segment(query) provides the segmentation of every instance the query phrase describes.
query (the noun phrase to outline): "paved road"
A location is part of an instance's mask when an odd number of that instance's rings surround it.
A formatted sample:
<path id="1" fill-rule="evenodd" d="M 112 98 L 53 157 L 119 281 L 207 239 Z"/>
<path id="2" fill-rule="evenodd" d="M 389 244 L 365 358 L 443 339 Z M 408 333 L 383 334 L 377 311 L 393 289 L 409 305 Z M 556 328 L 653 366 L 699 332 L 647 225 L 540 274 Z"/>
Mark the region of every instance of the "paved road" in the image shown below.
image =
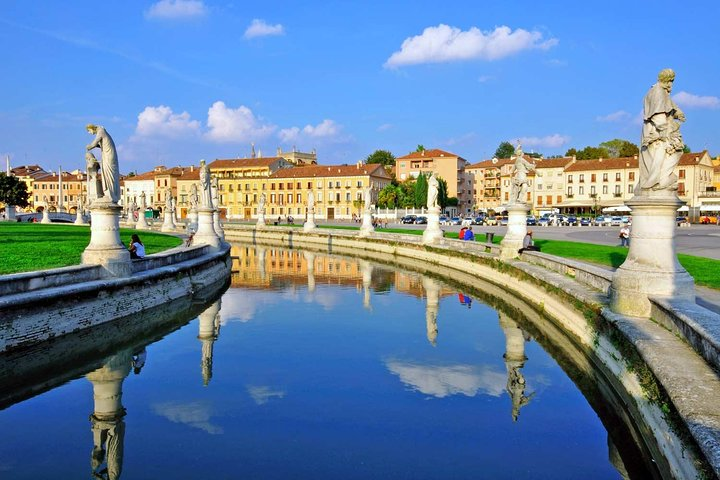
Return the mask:
<path id="1" fill-rule="evenodd" d="M 691 225 L 690 227 L 676 228 L 676 243 L 678 252 L 720 260 L 720 227 L 713 225 Z M 564 240 L 609 245 L 619 245 L 619 227 L 528 227 L 533 230 L 535 239 Z M 504 234 L 507 227 L 472 226 L 475 233 L 492 232 L 498 234 Z M 423 226 L 392 224 L 391 228 L 423 228 Z M 442 226 L 445 231 L 459 231 L 460 226 Z"/>

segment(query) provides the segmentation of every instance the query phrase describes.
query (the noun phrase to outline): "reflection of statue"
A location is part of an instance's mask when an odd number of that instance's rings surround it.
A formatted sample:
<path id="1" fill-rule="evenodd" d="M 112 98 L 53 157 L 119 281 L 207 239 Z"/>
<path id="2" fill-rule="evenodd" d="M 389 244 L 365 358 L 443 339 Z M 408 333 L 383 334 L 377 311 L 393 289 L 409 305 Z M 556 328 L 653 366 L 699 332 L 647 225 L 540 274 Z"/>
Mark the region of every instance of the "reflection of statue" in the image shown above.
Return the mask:
<path id="1" fill-rule="evenodd" d="M 525 396 L 526 382 L 521 370 L 527 359 L 524 352 L 525 339 L 525 335 L 522 329 L 520 329 L 516 322 L 511 319 L 505 314 L 499 312 L 499 323 L 505 335 L 506 345 L 504 357 L 508 376 L 506 389 L 511 399 L 512 405 L 512 410 L 511 414 L 513 421 L 517 421 L 520 409 L 529 403 L 535 392 L 529 396 Z"/>
<path id="2" fill-rule="evenodd" d="M 86 128 L 89 132 L 95 135 L 94 140 L 85 148 L 89 151 L 95 148 L 100 148 L 102 152 L 101 159 L 101 173 L 104 199 L 113 203 L 117 203 L 120 199 L 119 170 L 118 159 L 115 145 L 111 137 L 102 126 L 88 124 Z M 100 191 L 97 195 L 100 196 Z"/>
<path id="3" fill-rule="evenodd" d="M 535 165 L 532 163 L 524 159 L 523 152 L 520 144 L 518 144 L 515 153 L 515 160 L 512 181 L 512 188 L 510 197 L 510 204 L 525 203 L 524 199 L 526 196 L 528 185 L 528 181 L 527 176 L 529 172 L 535 169 Z"/>
<path id="4" fill-rule="evenodd" d="M 680 123 L 685 121 L 685 115 L 671 99 L 670 94 L 675 76 L 674 70 L 666 69 L 660 72 L 658 76 L 658 82 L 652 86 L 644 99 L 643 114 L 643 125 L 639 163 L 639 180 L 636 190 L 636 194 L 640 194 L 644 190 L 663 190 L 672 191 L 677 190 L 677 178 L 673 172 L 680 159 L 684 148 L 684 144 L 680 132 Z"/>
<path id="5" fill-rule="evenodd" d="M 438 208 L 438 195 L 439 183 L 434 173 L 432 173 L 428 179 L 427 202 L 427 208 L 429 209 Z"/>
<path id="6" fill-rule="evenodd" d="M 426 296 L 426 333 L 428 341 L 430 342 L 432 346 L 436 346 L 438 333 L 437 319 L 439 304 L 440 286 L 435 280 L 423 276 L 422 281 Z"/>
<path id="7" fill-rule="evenodd" d="M 215 341 L 219 336 L 221 315 L 220 317 L 221 301 L 219 300 L 210 305 L 204 312 L 199 315 L 199 329 L 198 338 L 202 343 L 201 372 L 204 386 L 208 385 L 212 377 L 213 359 L 213 345 Z"/>
<path id="8" fill-rule="evenodd" d="M 189 196 L 189 200 L 190 208 L 194 210 L 196 210 L 198 206 L 198 189 L 197 184 L 192 183 L 191 188 L 191 192 Z"/>
<path id="9" fill-rule="evenodd" d="M 200 205 L 204 208 L 213 208 L 213 205 L 211 195 L 211 181 L 210 172 L 209 168 L 206 163 L 205 160 L 201 160 L 200 165 L 200 169 L 199 173 L 201 190 Z"/>
<path id="10" fill-rule="evenodd" d="M 258 207 L 258 214 L 265 214 L 266 197 L 265 193 L 261 193 L 259 200 Z"/>

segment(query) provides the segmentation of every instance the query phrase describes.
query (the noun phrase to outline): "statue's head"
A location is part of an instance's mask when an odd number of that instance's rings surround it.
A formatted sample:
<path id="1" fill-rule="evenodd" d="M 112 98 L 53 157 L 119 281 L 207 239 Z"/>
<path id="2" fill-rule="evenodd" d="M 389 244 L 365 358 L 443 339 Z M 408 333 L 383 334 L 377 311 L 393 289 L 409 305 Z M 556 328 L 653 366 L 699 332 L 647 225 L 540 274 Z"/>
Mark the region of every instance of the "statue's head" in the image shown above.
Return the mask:
<path id="1" fill-rule="evenodd" d="M 675 78 L 675 72 L 671 69 L 663 69 L 658 75 L 658 81 L 664 89 L 665 88 L 669 93 L 672 86 L 672 84 Z"/>
<path id="2" fill-rule="evenodd" d="M 94 134 L 98 133 L 97 132 L 97 125 L 91 124 L 87 124 L 86 126 L 86 130 L 91 133 Z"/>

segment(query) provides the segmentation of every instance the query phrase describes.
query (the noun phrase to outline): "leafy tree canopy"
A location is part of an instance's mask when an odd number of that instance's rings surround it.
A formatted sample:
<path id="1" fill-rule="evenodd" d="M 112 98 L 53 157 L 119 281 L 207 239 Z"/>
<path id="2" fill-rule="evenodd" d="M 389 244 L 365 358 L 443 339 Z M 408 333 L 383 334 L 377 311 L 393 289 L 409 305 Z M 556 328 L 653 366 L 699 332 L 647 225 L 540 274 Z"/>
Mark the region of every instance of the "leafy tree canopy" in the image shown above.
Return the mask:
<path id="1" fill-rule="evenodd" d="M 366 164 L 381 164 L 384 166 L 394 166 L 396 158 L 390 151 L 386 150 L 377 150 L 369 155 L 366 159 Z"/>
<path id="2" fill-rule="evenodd" d="M 421 152 L 426 150 L 426 149 L 423 144 L 418 144 L 416 150 L 414 151 L 419 152 Z"/>
<path id="3" fill-rule="evenodd" d="M 25 207 L 29 206 L 28 199 L 27 185 L 16 177 L 12 176 L 7 176 L 5 172 L 0 172 L 0 201 L 8 205 L 13 205 L 21 207 Z"/>
<path id="4" fill-rule="evenodd" d="M 420 174 L 416 179 L 414 192 L 415 194 L 415 198 L 414 207 L 419 208 L 425 206 L 427 202 L 428 185 L 427 178 L 424 174 Z"/>
<path id="5" fill-rule="evenodd" d="M 503 141 L 505 142 L 501 142 L 495 152 L 495 158 L 501 159 L 510 158 L 514 153 L 515 149 L 513 145 L 507 141 Z"/>
<path id="6" fill-rule="evenodd" d="M 609 152 L 610 158 L 627 157 L 639 154 L 639 149 L 637 145 L 629 141 L 621 139 L 612 139 L 614 140 L 607 141 L 600 144 L 599 147 L 604 148 Z"/>
<path id="7" fill-rule="evenodd" d="M 448 204 L 448 198 L 447 194 L 448 188 L 446 180 L 438 176 L 438 203 L 442 211 Z"/>
<path id="8" fill-rule="evenodd" d="M 610 154 L 608 150 L 602 147 L 596 147 L 586 146 L 585 148 L 580 150 L 570 149 L 566 152 L 566 156 L 571 156 L 575 155 L 578 160 L 583 160 L 603 158 L 610 158 Z"/>

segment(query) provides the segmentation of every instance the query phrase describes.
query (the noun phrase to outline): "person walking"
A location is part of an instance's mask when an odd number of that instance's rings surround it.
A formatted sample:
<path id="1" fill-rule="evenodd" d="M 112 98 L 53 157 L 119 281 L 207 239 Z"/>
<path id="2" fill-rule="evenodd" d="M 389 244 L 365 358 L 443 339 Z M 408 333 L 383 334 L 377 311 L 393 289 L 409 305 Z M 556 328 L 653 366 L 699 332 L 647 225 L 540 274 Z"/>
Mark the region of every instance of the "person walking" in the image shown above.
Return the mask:
<path id="1" fill-rule="evenodd" d="M 619 235 L 619 236 L 621 243 L 620 247 L 621 246 L 625 247 L 629 247 L 629 243 L 630 229 L 627 225 L 624 225 L 621 229 Z"/>

